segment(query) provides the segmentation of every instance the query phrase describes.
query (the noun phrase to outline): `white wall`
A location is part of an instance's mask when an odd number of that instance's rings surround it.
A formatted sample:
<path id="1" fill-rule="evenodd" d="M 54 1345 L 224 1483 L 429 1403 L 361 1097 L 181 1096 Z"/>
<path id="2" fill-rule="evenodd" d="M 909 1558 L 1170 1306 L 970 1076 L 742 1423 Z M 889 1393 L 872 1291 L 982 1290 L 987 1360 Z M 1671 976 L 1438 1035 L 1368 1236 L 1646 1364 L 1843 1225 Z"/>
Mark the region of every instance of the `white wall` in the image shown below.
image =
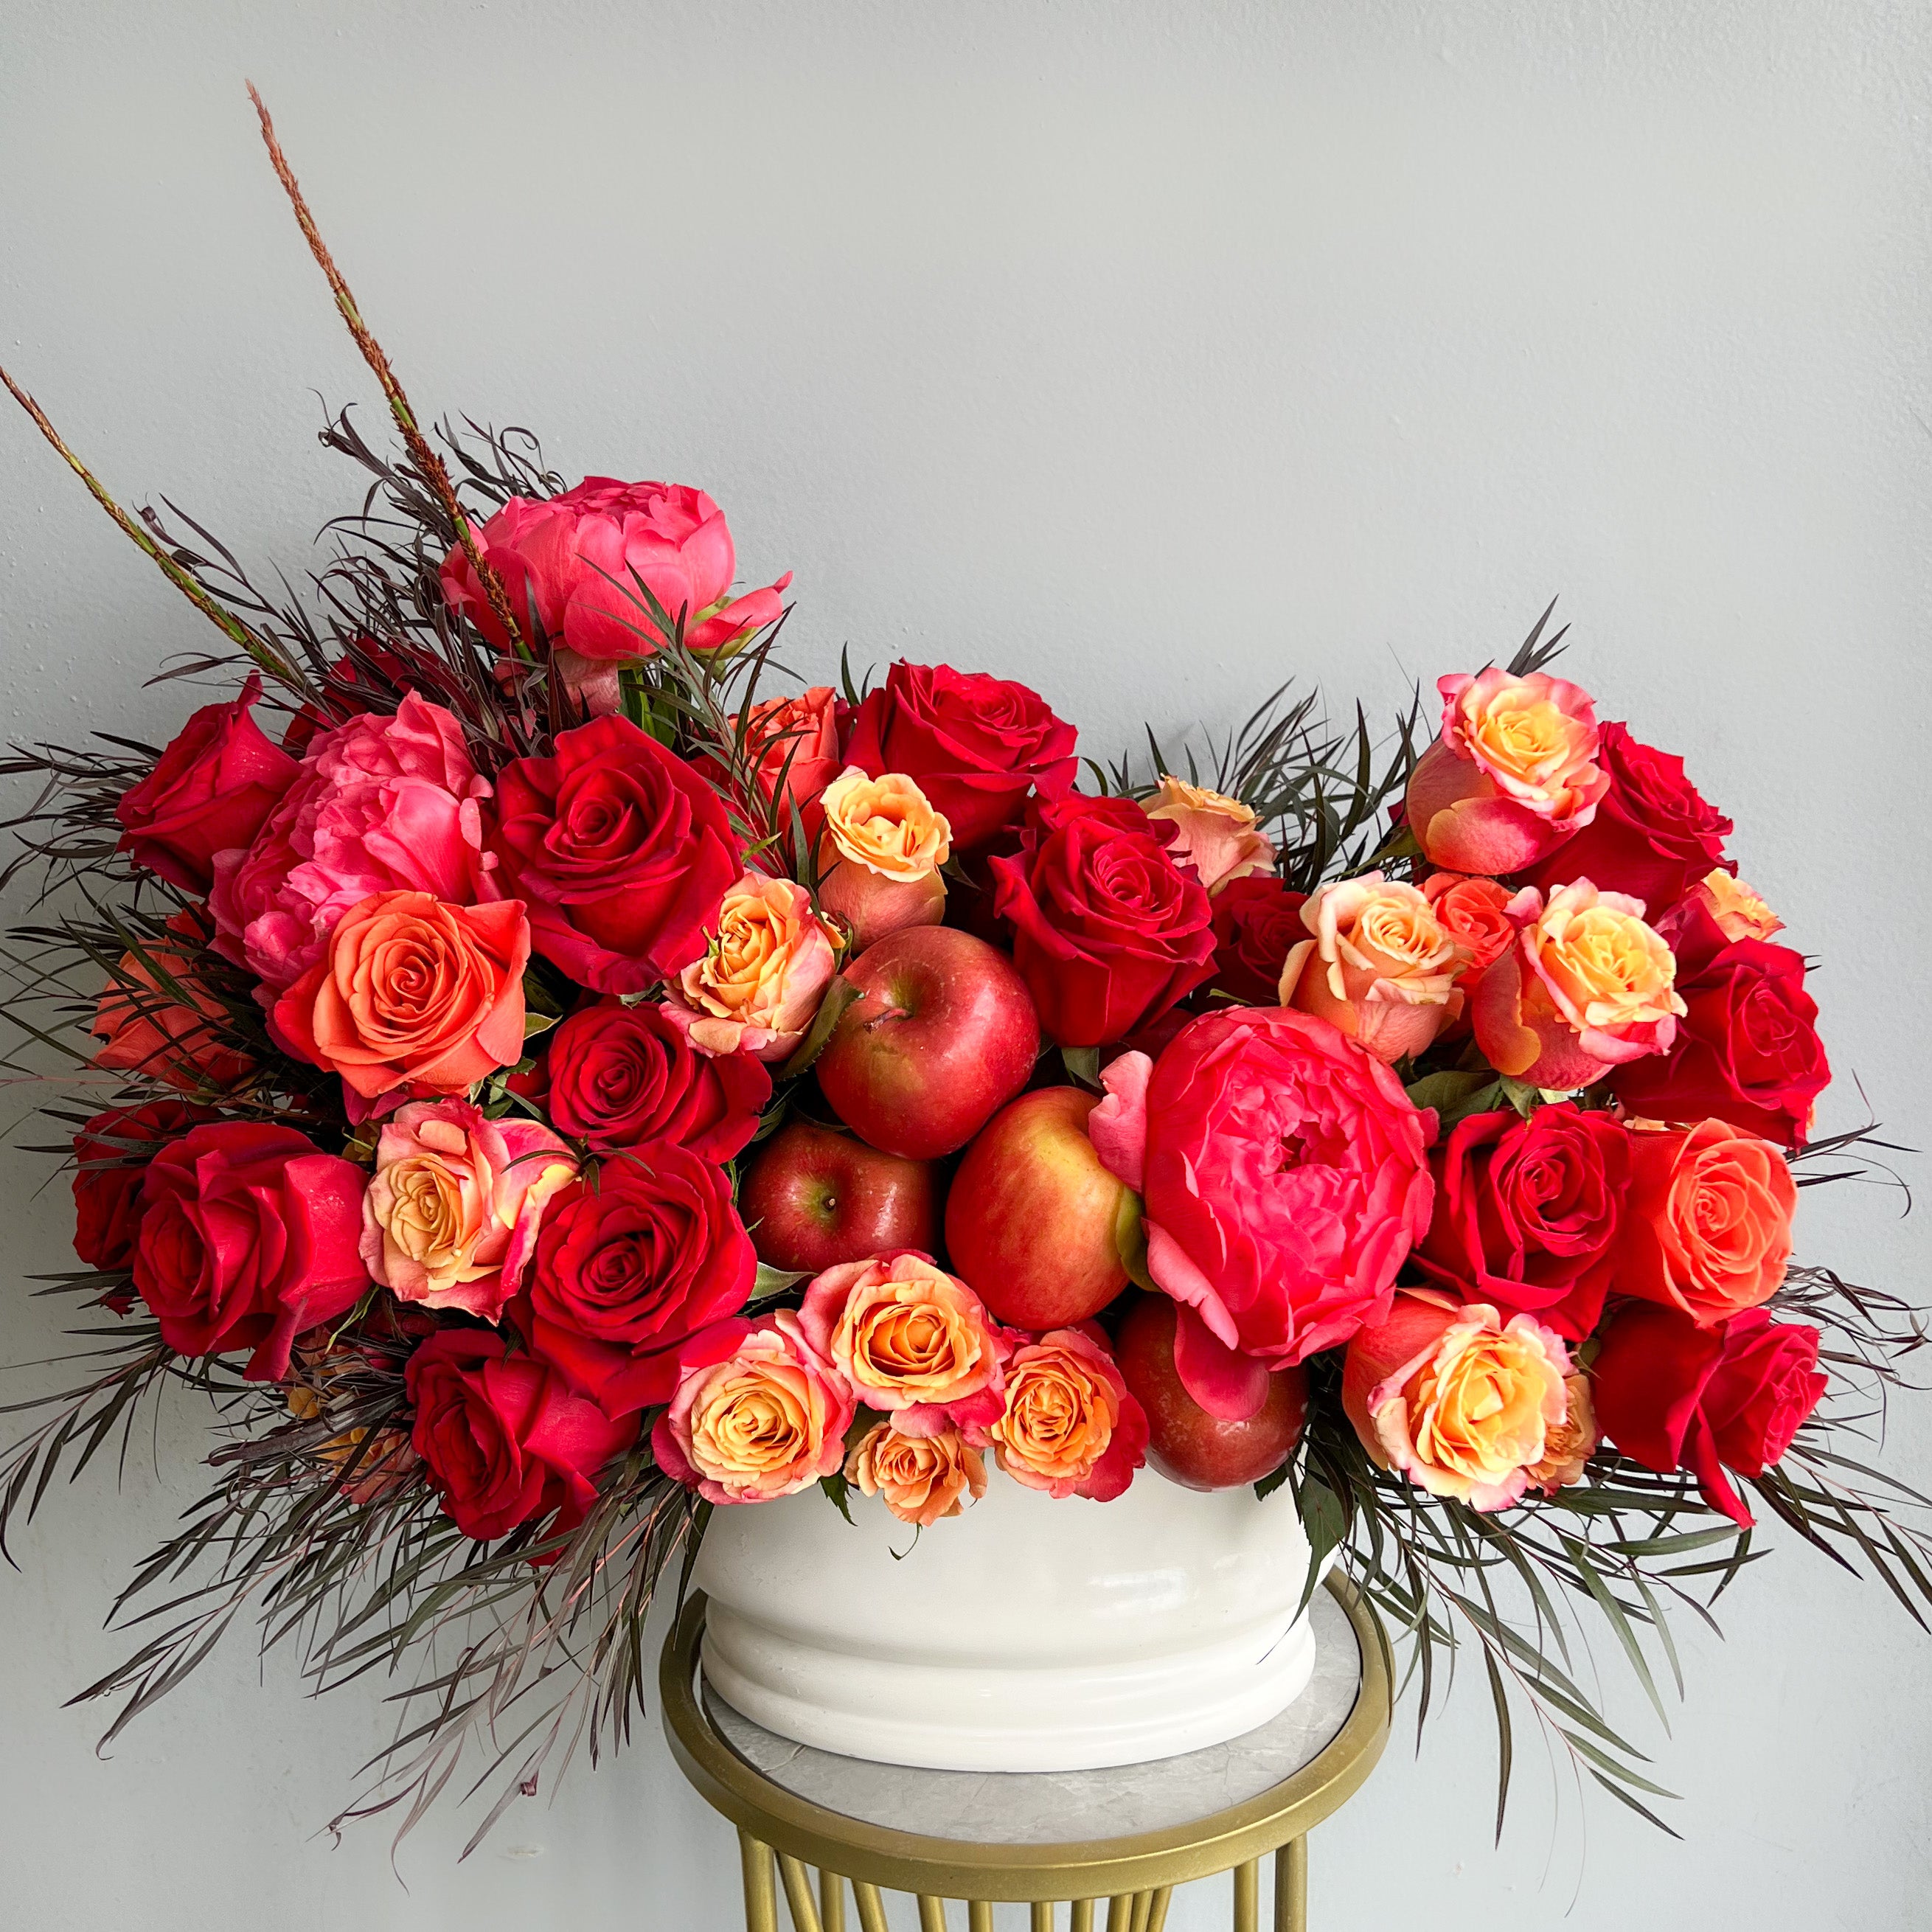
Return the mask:
<path id="1" fill-rule="evenodd" d="M 301 562 L 310 533 L 355 486 L 314 449 L 317 401 L 371 395 L 262 162 L 241 82 L 263 86 L 328 235 L 421 406 L 537 425 L 559 467 L 700 482 L 728 508 L 748 581 L 796 569 L 797 658 L 939 657 L 1029 677 L 1111 754 L 1148 718 L 1221 725 L 1288 674 L 1372 699 L 1510 647 L 1553 591 L 1576 625 L 1570 668 L 1733 812 L 1744 870 L 1814 949 L 1839 1084 L 1827 1118 L 1922 1121 L 1928 1081 L 1927 616 L 1932 574 L 1932 196 L 1925 120 L 1932 14 L 1856 0 L 1122 4 L 302 4 L 0 3 L 0 352 L 119 490 L 174 496 L 252 557 Z M 730 1834 L 686 1792 L 656 1740 L 512 1820 L 459 1870 L 466 1822 L 446 1814 L 390 1865 L 380 1826 L 333 1847 L 314 1835 L 386 1730 L 377 1686 L 308 1704 L 281 1661 L 260 1672 L 242 1643 L 95 1761 L 98 1717 L 59 1704 L 120 1654 L 99 1622 L 116 1584 L 193 1487 L 194 1418 L 174 1418 L 126 1472 L 56 1497 L 0 1588 L 0 1924 L 28 1931 L 727 1925 L 736 1878 Z M 1519 1816 L 1493 1850 L 1486 1699 L 1472 1682 L 1416 1761 L 1406 1740 L 1314 1850 L 1316 1918 L 1324 1928 L 1901 1927 L 1926 1923 L 1932 1645 L 1873 1588 L 1787 1548 L 1726 1600 L 1726 1643 L 1682 1629 L 1691 1695 L 1666 1739 L 1603 1659 L 1621 1713 L 1654 1743 L 1681 1845 L 1592 1797 L 1552 1816 L 1542 1752 L 1522 1749 Z M 9 736 L 172 729 L 184 698 L 138 681 L 203 632 L 19 419 L 0 417 L 0 722 Z M 1922 1231 L 1882 1192 L 1839 1189 L 1805 1200 L 1807 1251 L 1930 1301 Z M 59 1263 L 66 1204 L 39 1164 L 10 1155 L 6 1258 L 20 1274 Z M 0 1315 L 5 1356 L 46 1352 L 52 1322 L 17 1288 Z M 1894 1466 L 1932 1478 L 1925 1410 L 1894 1430 Z M 1176 1907 L 1177 1928 L 1226 1922 L 1205 1896 Z"/>

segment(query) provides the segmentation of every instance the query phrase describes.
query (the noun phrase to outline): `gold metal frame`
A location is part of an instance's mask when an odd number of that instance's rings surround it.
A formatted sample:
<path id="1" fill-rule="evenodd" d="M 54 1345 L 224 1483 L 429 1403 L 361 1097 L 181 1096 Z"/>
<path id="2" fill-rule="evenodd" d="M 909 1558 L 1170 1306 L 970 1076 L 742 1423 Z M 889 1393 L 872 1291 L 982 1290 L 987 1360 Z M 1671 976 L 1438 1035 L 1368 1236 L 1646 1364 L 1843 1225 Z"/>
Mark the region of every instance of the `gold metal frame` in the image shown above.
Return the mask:
<path id="1" fill-rule="evenodd" d="M 886 1932 L 881 1888 L 917 1895 L 922 1932 L 946 1932 L 944 1899 L 968 1900 L 970 1932 L 992 1932 L 991 1901 L 1030 1903 L 1033 1932 L 1052 1932 L 1054 1901 L 1071 1900 L 1069 1932 L 1094 1932 L 1094 1904 L 1107 1900 L 1106 1932 L 1161 1932 L 1173 1886 L 1232 1870 L 1235 1932 L 1257 1932 L 1261 1856 L 1275 1852 L 1275 1932 L 1303 1932 L 1306 1914 L 1306 1832 L 1353 1796 L 1378 1761 L 1389 1731 L 1393 1677 L 1389 1646 L 1378 1622 L 1346 1580 L 1332 1574 L 1325 1583 L 1352 1625 L 1361 1654 L 1362 1681 L 1354 1706 L 1339 1732 L 1310 1763 L 1261 1796 L 1183 1826 L 1118 1839 L 1043 1845 L 971 1843 L 898 1831 L 838 1813 L 778 1786 L 739 1756 L 710 1725 L 696 1693 L 698 1656 L 706 1606 L 702 1592 L 691 1595 L 661 1656 L 658 1686 L 665 1734 L 682 1772 L 704 1798 L 740 1829 L 748 1932 L 777 1932 L 777 1893 L 783 1889 L 796 1932 L 845 1932 L 842 1875 L 851 1880 L 862 1932 Z M 816 1897 L 807 1866 L 819 1868 Z"/>

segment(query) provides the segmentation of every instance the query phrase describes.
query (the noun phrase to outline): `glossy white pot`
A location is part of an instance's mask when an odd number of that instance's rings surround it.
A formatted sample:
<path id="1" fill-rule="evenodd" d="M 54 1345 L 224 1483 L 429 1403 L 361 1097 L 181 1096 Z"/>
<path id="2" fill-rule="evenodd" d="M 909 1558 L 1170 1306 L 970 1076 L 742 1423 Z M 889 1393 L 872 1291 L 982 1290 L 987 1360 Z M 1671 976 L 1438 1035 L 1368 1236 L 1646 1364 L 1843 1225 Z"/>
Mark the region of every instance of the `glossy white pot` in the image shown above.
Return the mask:
<path id="1" fill-rule="evenodd" d="M 706 1677 L 724 1700 L 764 1728 L 821 1749 L 890 1763 L 956 1770 L 1056 1771 L 1136 1762 L 1204 1748 L 1246 1733 L 1279 1714 L 1308 1684 L 1316 1652 L 1306 1617 L 1295 1617 L 1306 1578 L 1309 1548 L 1287 1490 L 1258 1502 L 1248 1488 L 1197 1494 L 1143 1469 L 1124 1496 L 1106 1504 L 1052 1499 L 993 1472 L 982 1502 L 918 1535 L 854 1490 L 850 1526 L 816 1489 L 772 1504 L 718 1508 L 711 1516 L 694 1576 L 710 1600 L 702 1657 Z"/>

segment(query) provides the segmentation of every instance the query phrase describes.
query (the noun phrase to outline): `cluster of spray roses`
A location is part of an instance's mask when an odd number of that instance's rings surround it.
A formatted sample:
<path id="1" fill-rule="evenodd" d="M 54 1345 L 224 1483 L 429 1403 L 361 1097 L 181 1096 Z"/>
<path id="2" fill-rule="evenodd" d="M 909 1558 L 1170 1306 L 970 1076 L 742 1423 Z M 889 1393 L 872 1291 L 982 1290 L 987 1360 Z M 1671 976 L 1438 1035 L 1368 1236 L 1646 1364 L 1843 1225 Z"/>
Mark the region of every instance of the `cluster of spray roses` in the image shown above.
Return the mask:
<path id="1" fill-rule="evenodd" d="M 1248 806 L 1166 774 L 1144 799 L 1078 793 L 1075 731 L 1024 686 L 903 662 L 856 704 L 822 687 L 754 705 L 741 723 L 752 784 L 796 825 L 814 862 L 795 877 L 792 841 L 745 844 L 719 776 L 623 716 L 620 667 L 668 642 L 619 586 L 637 578 L 698 650 L 728 650 L 778 616 L 786 580 L 734 600 L 730 535 L 702 492 L 595 478 L 551 500 L 515 499 L 479 531 L 481 551 L 559 670 L 580 716 L 542 753 L 489 764 L 452 712 L 412 691 L 391 711 L 299 718 L 278 744 L 255 722 L 259 682 L 198 713 L 119 804 L 122 850 L 184 896 L 165 942 L 129 955 L 99 1009 L 98 1064 L 181 1090 L 101 1113 L 77 1137 L 77 1252 L 143 1301 L 183 1355 L 237 1353 L 297 1406 L 352 1312 L 406 1342 L 411 1426 L 364 1460 L 372 1486 L 425 1474 L 468 1535 L 580 1522 L 605 1466 L 646 1440 L 658 1466 L 719 1504 L 769 1500 L 838 1474 L 912 1523 L 954 1515 L 985 1490 L 985 1458 L 1052 1496 L 1118 1496 L 1142 1465 L 1149 1428 L 1099 1322 L 1030 1334 L 995 1322 L 974 1285 L 916 1251 L 854 1258 L 772 1301 L 735 1196 L 735 1169 L 844 963 L 881 934 L 943 919 L 1008 950 L 1054 1048 L 1094 1050 L 1107 1095 L 1089 1123 L 1094 1150 L 1142 1204 L 1147 1282 L 1178 1304 L 1177 1370 L 1208 1414 L 1240 1420 L 1313 1355 L 1346 1349 L 1341 1401 L 1372 1456 L 1430 1491 L 1490 1510 L 1580 1479 L 1602 1437 L 1649 1468 L 1691 1469 L 1715 1505 L 1748 1520 L 1726 1472 L 1761 1474 L 1820 1399 L 1816 1333 L 1763 1312 L 1784 1276 L 1795 1192 L 1787 1168 L 1828 1076 L 1799 958 L 1723 854 L 1729 830 L 1670 758 L 1596 718 L 1581 690 L 1543 674 L 1446 677 L 1441 734 L 1416 766 L 1383 868 L 1299 894 Z M 339 1128 L 225 1116 L 221 1095 L 287 1091 L 283 1062 L 339 1078 Z M 272 1053 L 237 1051 L 210 975 L 245 975 Z M 496 621 L 460 550 L 444 567 L 446 592 L 489 636 Z M 1439 1128 L 1444 1079 L 1484 1103 Z"/>

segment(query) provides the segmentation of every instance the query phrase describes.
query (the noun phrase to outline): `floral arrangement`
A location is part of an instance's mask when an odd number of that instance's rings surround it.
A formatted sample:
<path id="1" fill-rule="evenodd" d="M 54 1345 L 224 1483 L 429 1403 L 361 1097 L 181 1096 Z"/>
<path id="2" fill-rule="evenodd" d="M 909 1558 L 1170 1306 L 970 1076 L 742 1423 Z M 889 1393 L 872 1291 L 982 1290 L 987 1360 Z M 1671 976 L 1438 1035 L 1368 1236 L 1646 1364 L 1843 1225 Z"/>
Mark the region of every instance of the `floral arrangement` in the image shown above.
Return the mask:
<path id="1" fill-rule="evenodd" d="M 1438 1657 L 1472 1649 L 1494 1696 L 1507 1793 L 1512 1708 L 1529 1708 L 1582 1770 L 1645 1814 L 1654 1785 L 1573 1672 L 1564 1629 L 1600 1616 L 1653 1698 L 1672 1605 L 1704 1606 L 1756 1557 L 1758 1510 L 1912 1600 L 1932 1594 L 1913 1498 L 1847 1453 L 1919 1332 L 1908 1307 L 1792 1258 L 1798 1190 L 1846 1171 L 1811 1122 L 1828 1072 L 1803 960 L 1726 854 L 1731 824 L 1660 751 L 1552 671 L 1549 612 L 1509 663 L 1449 676 L 1383 740 L 1278 693 L 1214 754 L 1100 765 L 1036 692 L 971 670 L 896 662 L 878 680 L 774 690 L 788 576 L 745 593 L 725 515 L 698 488 L 554 476 L 522 432 L 424 434 L 318 236 L 263 112 L 272 157 L 400 432 L 393 460 L 339 416 L 322 436 L 372 479 L 306 597 L 263 593 L 212 538 L 122 512 L 10 378 L 7 385 L 120 524 L 224 634 L 220 652 L 167 670 L 223 686 L 165 746 L 38 747 L 10 766 L 44 787 L 14 828 L 43 884 L 43 920 L 14 934 L 24 1071 L 88 1096 L 43 1104 L 72 1168 L 79 1268 L 49 1285 L 86 1308 L 86 1370 L 0 1462 L 0 1532 L 182 1383 L 214 1402 L 214 1486 L 121 1600 L 146 1634 L 128 1662 L 82 1694 L 122 1698 L 116 1729 L 182 1679 L 238 1616 L 298 1648 L 318 1687 L 423 1659 L 364 1808 L 426 1806 L 475 1747 L 512 1801 L 568 1754 L 620 1741 L 646 1684 L 643 1620 L 710 1514 L 811 1489 L 937 1534 L 998 1480 L 1104 1504 L 1139 1480 L 1276 1490 L 1412 1643 L 1426 1711 Z"/>

